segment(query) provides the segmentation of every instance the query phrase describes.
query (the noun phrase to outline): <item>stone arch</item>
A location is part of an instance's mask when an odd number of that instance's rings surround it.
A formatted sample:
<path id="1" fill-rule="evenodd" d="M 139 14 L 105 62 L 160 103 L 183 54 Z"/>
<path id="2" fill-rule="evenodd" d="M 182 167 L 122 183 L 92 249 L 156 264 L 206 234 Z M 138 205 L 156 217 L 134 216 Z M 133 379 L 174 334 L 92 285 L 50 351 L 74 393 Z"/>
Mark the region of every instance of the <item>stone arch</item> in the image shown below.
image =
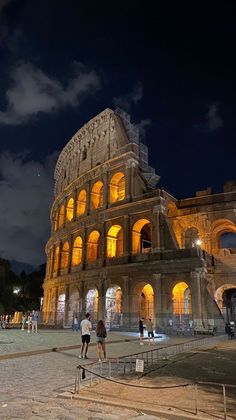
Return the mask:
<path id="1" fill-rule="evenodd" d="M 115 225 L 111 226 L 107 234 L 107 256 L 108 258 L 119 257 L 123 255 L 123 230 L 121 226 L 119 225 Z"/>
<path id="2" fill-rule="evenodd" d="M 212 229 L 212 242 L 213 248 L 219 250 L 220 248 L 220 240 L 221 236 L 225 233 L 236 233 L 236 225 L 231 220 L 227 219 L 219 219 L 215 221 L 212 224 L 211 231 Z"/>
<path id="3" fill-rule="evenodd" d="M 63 226 L 64 222 L 65 210 L 65 206 L 62 204 L 60 207 L 59 212 L 59 216 L 58 227 L 61 228 Z"/>
<path id="4" fill-rule="evenodd" d="M 77 203 L 77 216 L 80 216 L 84 214 L 86 210 L 86 199 L 87 193 L 85 189 L 82 189 L 79 193 Z"/>
<path id="5" fill-rule="evenodd" d="M 61 269 L 65 269 L 68 268 L 69 256 L 69 242 L 67 241 L 65 242 L 64 243 L 62 247 L 61 254 L 61 262 L 60 267 Z"/>
<path id="6" fill-rule="evenodd" d="M 58 323 L 63 322 L 65 313 L 65 292 L 63 291 L 59 293 L 57 303 L 57 315 L 56 317 Z"/>
<path id="7" fill-rule="evenodd" d="M 95 230 L 89 234 L 87 242 L 87 261 L 90 262 L 96 261 L 99 257 L 99 245 L 100 235 L 99 231 Z"/>
<path id="8" fill-rule="evenodd" d="M 69 298 L 68 320 L 68 323 L 72 325 L 73 320 L 76 315 L 79 319 L 79 317 L 81 309 L 80 306 L 80 295 L 79 291 L 77 287 L 76 287 L 71 290 Z"/>
<path id="9" fill-rule="evenodd" d="M 66 210 L 66 219 L 69 223 L 73 218 L 74 208 L 74 199 L 72 198 L 70 198 L 67 203 Z"/>
<path id="10" fill-rule="evenodd" d="M 106 310 L 106 323 L 108 323 L 110 328 L 111 327 L 118 327 L 122 326 L 122 301 L 123 295 L 121 287 L 117 285 L 116 285 L 109 287 L 106 292 L 106 300 L 105 304 Z"/>
<path id="11" fill-rule="evenodd" d="M 175 284 L 172 289 L 172 297 L 171 312 L 170 316 L 172 317 L 171 324 L 172 328 L 178 330 L 184 330 L 182 331 L 188 330 L 193 326 L 192 315 L 192 300 L 190 288 L 188 284 L 184 281 L 180 281 Z"/>
<path id="12" fill-rule="evenodd" d="M 132 312 L 137 313 L 138 311 L 138 315 L 146 320 L 149 318 L 154 319 L 154 290 L 152 284 L 147 282 L 140 282 L 136 284 L 137 285 L 133 288 L 132 301 Z"/>
<path id="13" fill-rule="evenodd" d="M 99 296 L 98 289 L 96 288 L 92 288 L 87 291 L 85 301 L 85 306 L 86 312 L 90 313 L 91 319 L 92 321 L 96 321 L 98 318 L 98 304 Z"/>
<path id="14" fill-rule="evenodd" d="M 125 177 L 124 173 L 120 172 L 116 172 L 112 177 L 110 181 L 110 203 L 115 203 L 113 202 L 124 200 L 126 192 L 125 191 Z"/>
<path id="15" fill-rule="evenodd" d="M 72 252 L 72 266 L 76 266 L 80 264 L 82 262 L 83 250 L 83 241 L 81 236 L 77 236 L 75 240 L 74 240 Z"/>
<path id="16" fill-rule="evenodd" d="M 215 292 L 215 300 L 226 322 L 234 321 L 236 324 L 236 282 L 235 284 L 231 283 L 227 284 L 224 284 L 218 288 Z"/>
<path id="17" fill-rule="evenodd" d="M 171 201 L 171 202 L 168 203 L 167 210 L 167 216 L 170 217 L 174 217 L 178 215 L 178 211 L 177 207 L 175 203 Z"/>
<path id="18" fill-rule="evenodd" d="M 151 241 L 151 224 L 150 220 L 146 218 L 142 218 L 135 222 L 132 229 L 132 253 L 134 254 L 143 253 L 147 253 L 151 251 L 152 242 Z"/>
<path id="19" fill-rule="evenodd" d="M 99 208 L 103 206 L 103 182 L 101 181 L 97 181 L 93 186 L 91 192 L 91 209 L 95 209 Z"/>
<path id="20" fill-rule="evenodd" d="M 197 245 L 197 241 L 199 240 L 199 232 L 197 228 L 195 227 L 188 227 L 184 232 L 184 247 L 187 248 L 191 248 Z"/>

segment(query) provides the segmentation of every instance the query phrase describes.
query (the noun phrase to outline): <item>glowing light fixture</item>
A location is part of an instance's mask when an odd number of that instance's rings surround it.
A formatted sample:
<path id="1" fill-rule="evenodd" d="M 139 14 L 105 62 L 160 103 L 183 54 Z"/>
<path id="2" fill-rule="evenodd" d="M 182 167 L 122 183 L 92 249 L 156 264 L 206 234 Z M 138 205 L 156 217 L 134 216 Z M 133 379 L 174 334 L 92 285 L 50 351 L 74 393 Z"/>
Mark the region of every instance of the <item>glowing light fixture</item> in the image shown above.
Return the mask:
<path id="1" fill-rule="evenodd" d="M 202 242 L 200 239 L 197 239 L 195 242 L 196 245 L 199 246 L 203 243 Z"/>

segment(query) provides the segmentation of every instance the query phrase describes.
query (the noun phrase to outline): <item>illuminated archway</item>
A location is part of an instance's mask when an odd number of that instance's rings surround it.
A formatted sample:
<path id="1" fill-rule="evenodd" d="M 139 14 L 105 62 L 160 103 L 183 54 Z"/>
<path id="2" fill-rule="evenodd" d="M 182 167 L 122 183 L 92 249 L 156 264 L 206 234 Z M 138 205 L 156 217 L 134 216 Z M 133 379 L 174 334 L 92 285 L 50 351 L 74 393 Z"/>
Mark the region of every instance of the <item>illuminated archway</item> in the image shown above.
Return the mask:
<path id="1" fill-rule="evenodd" d="M 84 214 L 86 210 L 86 190 L 84 189 L 82 190 L 81 190 L 78 196 L 77 207 L 77 216 L 80 216 Z"/>
<path id="2" fill-rule="evenodd" d="M 62 321 L 64 317 L 65 305 L 65 294 L 63 293 L 58 296 L 57 309 L 57 321 Z"/>
<path id="3" fill-rule="evenodd" d="M 69 323 L 72 325 L 73 320 L 75 316 L 79 317 L 80 311 L 80 295 L 78 289 L 74 289 L 70 295 L 69 300 L 68 320 L 68 324 Z"/>
<path id="4" fill-rule="evenodd" d="M 113 203 L 117 201 L 123 200 L 125 197 L 125 177 L 123 173 L 121 172 L 117 172 L 119 173 L 114 174 L 110 182 L 110 203 Z"/>
<path id="5" fill-rule="evenodd" d="M 99 243 L 100 233 L 97 231 L 92 231 L 88 237 L 87 246 L 87 261 L 91 262 L 97 260 L 99 256 Z"/>
<path id="6" fill-rule="evenodd" d="M 184 282 L 178 282 L 174 287 L 172 291 L 173 315 L 190 315 L 192 314 L 191 295 L 189 288 L 189 286 Z"/>
<path id="7" fill-rule="evenodd" d="M 58 224 L 59 228 L 63 226 L 64 222 L 65 208 L 64 204 L 63 206 L 62 204 L 59 211 L 59 222 Z"/>
<path id="8" fill-rule="evenodd" d="M 61 263 L 60 268 L 62 269 L 66 269 L 68 267 L 69 257 L 69 244 L 67 240 L 63 245 L 62 247 L 61 256 Z"/>
<path id="9" fill-rule="evenodd" d="M 108 258 L 119 257 L 123 255 L 123 230 L 121 226 L 117 225 L 113 225 L 109 230 L 107 236 L 107 256 Z"/>
<path id="10" fill-rule="evenodd" d="M 73 219 L 74 205 L 74 199 L 72 198 L 71 197 L 68 201 L 66 209 L 66 219 L 67 221 L 71 221 Z"/>
<path id="11" fill-rule="evenodd" d="M 120 287 L 116 285 L 117 286 L 111 287 L 109 288 L 106 293 L 106 322 L 108 322 L 113 326 L 118 326 L 122 325 L 122 292 Z"/>
<path id="12" fill-rule="evenodd" d="M 184 247 L 187 248 L 191 248 L 197 245 L 197 241 L 199 240 L 199 236 L 198 229 L 194 227 L 193 227 L 186 229 L 186 230 L 184 234 Z"/>
<path id="13" fill-rule="evenodd" d="M 49 251 L 48 260 L 48 274 L 50 277 L 53 269 L 53 249 L 52 247 Z"/>
<path id="14" fill-rule="evenodd" d="M 53 272 L 56 273 L 58 269 L 59 261 L 59 247 L 58 245 L 55 249 L 54 259 Z"/>
<path id="15" fill-rule="evenodd" d="M 236 284 L 224 284 L 216 290 L 215 295 L 215 300 L 226 322 L 234 321 L 236 324 Z"/>
<path id="16" fill-rule="evenodd" d="M 151 251 L 151 224 L 149 220 L 147 219 L 140 219 L 133 225 L 132 232 L 132 253 L 134 254 L 143 253 L 147 253 Z"/>
<path id="17" fill-rule="evenodd" d="M 95 287 L 94 289 L 90 289 L 87 293 L 86 298 L 86 313 L 90 313 L 92 321 L 93 320 L 97 320 L 98 318 L 98 291 Z"/>
<path id="18" fill-rule="evenodd" d="M 81 236 L 78 236 L 75 240 L 73 244 L 72 255 L 72 266 L 74 266 L 79 265 L 82 261 L 82 252 L 83 242 Z"/>
<path id="19" fill-rule="evenodd" d="M 92 209 L 96 209 L 102 207 L 103 205 L 103 184 L 101 181 L 97 181 L 93 186 L 92 188 L 91 195 L 91 207 Z"/>

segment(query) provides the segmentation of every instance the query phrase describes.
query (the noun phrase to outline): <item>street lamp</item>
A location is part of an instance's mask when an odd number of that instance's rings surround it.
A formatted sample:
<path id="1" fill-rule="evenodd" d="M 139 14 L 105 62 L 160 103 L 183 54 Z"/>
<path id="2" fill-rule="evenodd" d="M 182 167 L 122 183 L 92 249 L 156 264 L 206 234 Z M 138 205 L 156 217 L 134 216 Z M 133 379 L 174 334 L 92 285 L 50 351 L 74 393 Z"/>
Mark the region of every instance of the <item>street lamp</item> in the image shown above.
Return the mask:
<path id="1" fill-rule="evenodd" d="M 13 289 L 13 293 L 17 295 L 20 293 L 20 288 L 18 287 L 14 287 Z"/>
<path id="2" fill-rule="evenodd" d="M 199 239 L 198 238 L 195 242 L 196 245 L 199 246 L 201 245 L 202 241 Z"/>

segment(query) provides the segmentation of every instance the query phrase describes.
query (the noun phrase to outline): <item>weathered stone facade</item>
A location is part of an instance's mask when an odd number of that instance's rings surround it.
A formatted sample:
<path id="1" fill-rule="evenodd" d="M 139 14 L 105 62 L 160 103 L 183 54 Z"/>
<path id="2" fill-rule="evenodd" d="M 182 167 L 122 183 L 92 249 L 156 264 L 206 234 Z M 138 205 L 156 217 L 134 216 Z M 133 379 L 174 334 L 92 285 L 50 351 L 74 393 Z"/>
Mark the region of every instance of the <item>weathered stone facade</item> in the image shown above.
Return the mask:
<path id="1" fill-rule="evenodd" d="M 208 190 L 197 193 L 196 197 L 178 201 L 164 190 L 155 188 L 159 179 L 148 163 L 148 148 L 139 141 L 138 130 L 131 123 L 128 115 L 120 110 L 114 111 L 106 109 L 78 131 L 64 148 L 58 160 L 55 171 L 55 199 L 51 211 L 52 234 L 46 246 L 47 270 L 44 286 L 44 322 L 71 324 L 74 316 L 81 317 L 85 311 L 90 311 L 94 320 L 102 318 L 113 328 L 137 329 L 139 316 L 154 318 L 157 329 L 208 331 L 214 327 L 223 328 L 223 314 L 224 310 L 223 293 L 225 289 L 236 290 L 236 253 L 232 250 L 222 250 L 219 246 L 220 235 L 224 232 L 235 232 L 236 188 L 233 183 L 224 193 L 214 195 Z"/>

